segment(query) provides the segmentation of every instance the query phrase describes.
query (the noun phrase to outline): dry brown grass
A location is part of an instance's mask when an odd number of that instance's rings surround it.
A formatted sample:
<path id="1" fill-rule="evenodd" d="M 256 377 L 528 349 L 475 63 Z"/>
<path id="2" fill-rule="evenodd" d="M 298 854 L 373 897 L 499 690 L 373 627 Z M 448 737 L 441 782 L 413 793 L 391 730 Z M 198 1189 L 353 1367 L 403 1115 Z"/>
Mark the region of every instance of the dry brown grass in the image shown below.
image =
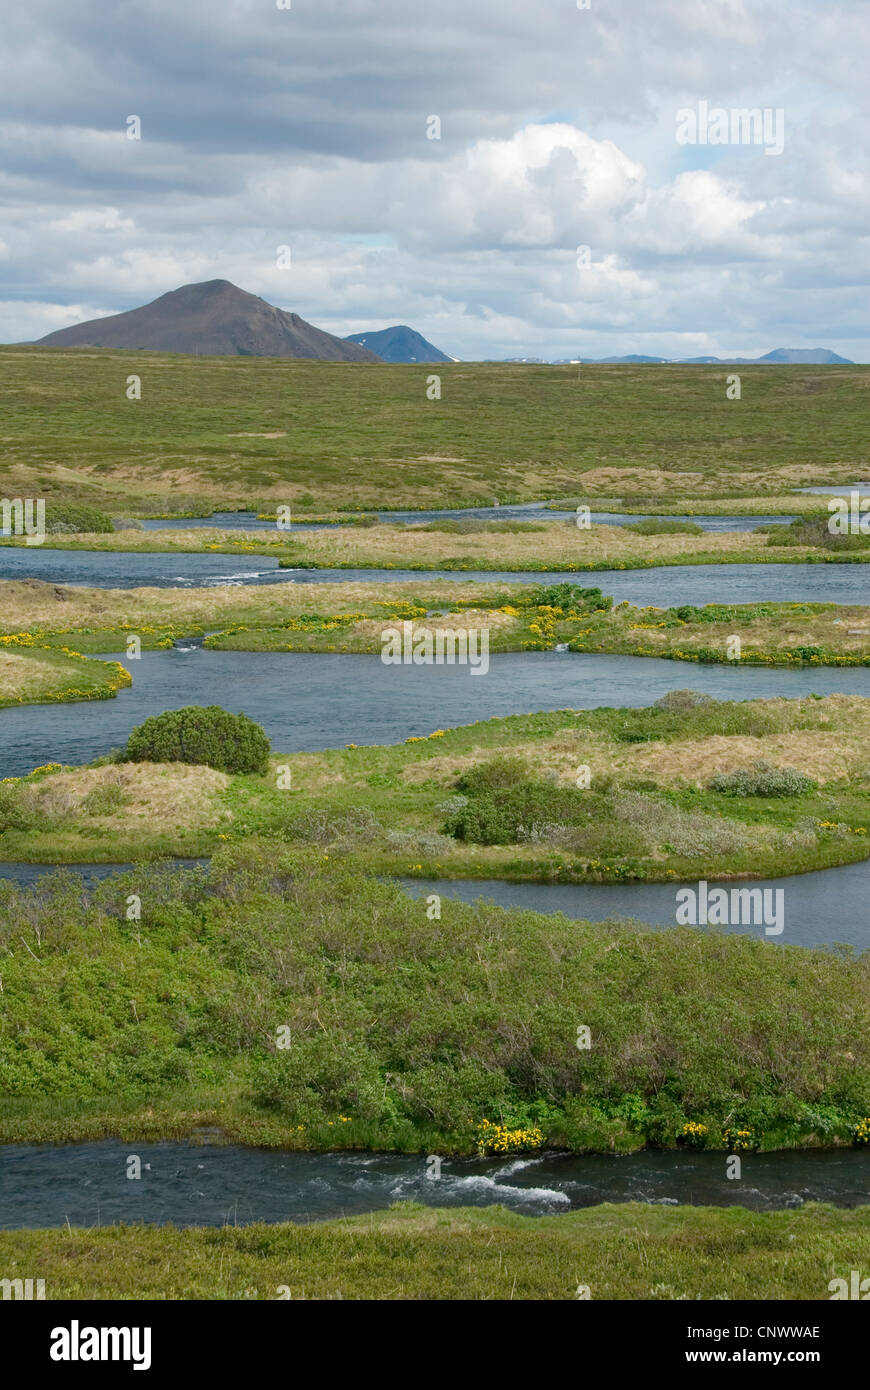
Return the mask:
<path id="1" fill-rule="evenodd" d="M 498 533 L 462 533 L 427 531 L 416 525 L 401 530 L 388 525 L 304 533 L 304 555 L 323 566 L 362 563 L 378 566 L 392 565 L 397 568 L 422 563 L 436 567 L 448 559 L 462 558 L 472 567 L 492 561 L 500 567 L 523 569 L 544 563 L 557 570 L 561 565 L 611 563 L 633 561 L 668 562 L 705 554 L 715 559 L 744 554 L 748 560 L 770 558 L 766 537 L 744 532 L 707 533 L 703 536 L 681 534 L 645 536 L 628 532 L 624 526 L 595 525 L 583 531 L 570 521 L 547 523 L 545 531 Z"/>
<path id="2" fill-rule="evenodd" d="M 58 772 L 21 788 L 19 794 L 38 812 L 52 818 L 74 819 L 84 815 L 104 828 L 130 831 L 131 824 L 150 830 L 214 826 L 229 815 L 219 804 L 217 797 L 230 781 L 226 774 L 207 767 L 181 764 L 131 763 Z M 95 790 L 111 787 L 119 788 L 123 802 L 113 814 L 95 815 L 82 806 L 86 799 Z"/>
<path id="3" fill-rule="evenodd" d="M 784 604 L 778 611 L 775 621 L 764 617 L 731 625 L 701 623 L 678 629 L 628 625 L 627 635 L 636 639 L 644 646 L 690 651 L 723 643 L 725 635 L 738 634 L 744 648 L 765 651 L 787 650 L 803 645 L 826 647 L 844 655 L 867 653 L 870 637 L 870 608 L 864 605 L 838 605 L 833 609 L 816 614 L 791 614 Z M 644 622 L 656 622 L 655 615 L 644 614 Z"/>
<path id="4" fill-rule="evenodd" d="M 408 583 L 351 582 L 319 585 L 283 583 L 253 587 L 244 591 L 233 587 L 180 590 L 147 587 L 125 590 L 64 587 L 36 580 L 0 580 L 0 628 L 10 633 L 40 627 L 52 632 L 75 627 L 113 628 L 125 625 L 156 625 L 188 622 L 213 626 L 239 621 L 266 625 L 300 613 L 350 613 L 379 602 L 395 602 L 403 598 L 433 597 L 436 602 L 483 597 L 494 591 L 491 585 L 421 578 Z"/>
<path id="5" fill-rule="evenodd" d="M 621 493 L 676 496 L 685 495 L 715 495 L 723 490 L 723 480 L 714 472 L 672 471 L 640 467 L 608 467 L 604 466 L 584 472 L 583 486 L 615 497 Z M 728 472 L 726 486 L 737 492 L 748 492 L 756 488 L 760 494 L 815 484 L 818 479 L 818 469 L 810 464 L 780 465 Z M 866 464 L 857 463 L 845 467 L 854 467 L 856 478 L 865 476 Z"/>
<path id="6" fill-rule="evenodd" d="M 510 743 L 509 753 L 527 761 L 530 776 L 539 778 L 551 775 L 566 785 L 574 782 L 579 764 L 589 765 L 593 780 L 608 776 L 649 778 L 665 785 L 705 785 L 714 774 L 746 768 L 759 759 L 779 767 L 795 767 L 822 783 L 855 774 L 856 769 L 870 765 L 870 700 L 837 694 L 815 703 L 817 715 L 829 727 L 772 734 L 761 737 L 715 735 L 694 739 L 632 744 L 610 741 L 600 733 L 584 727 L 563 731 L 549 739 Z M 493 756 L 494 748 L 481 746 L 461 755 L 434 756 L 407 766 L 400 776 L 414 786 L 430 780 L 451 787 L 460 773 Z M 775 709 L 788 707 L 788 700 L 757 702 Z"/>
<path id="7" fill-rule="evenodd" d="M 35 655 L 22 656 L 8 651 L 0 651 L 0 698 L 15 699 L 24 695 L 32 696 L 36 692 L 47 692 L 63 684 L 64 676 L 58 669 L 57 665 L 40 659 Z"/>
<path id="8" fill-rule="evenodd" d="M 464 630 L 491 630 L 513 626 L 516 621 L 515 617 L 496 610 L 467 609 L 460 614 L 433 615 L 414 620 L 412 627 L 412 641 L 422 629 L 432 632 L 455 630 L 460 627 Z M 402 621 L 387 616 L 376 619 L 361 619 L 351 627 L 351 634 L 368 637 L 380 640 L 385 629 L 400 627 Z"/>

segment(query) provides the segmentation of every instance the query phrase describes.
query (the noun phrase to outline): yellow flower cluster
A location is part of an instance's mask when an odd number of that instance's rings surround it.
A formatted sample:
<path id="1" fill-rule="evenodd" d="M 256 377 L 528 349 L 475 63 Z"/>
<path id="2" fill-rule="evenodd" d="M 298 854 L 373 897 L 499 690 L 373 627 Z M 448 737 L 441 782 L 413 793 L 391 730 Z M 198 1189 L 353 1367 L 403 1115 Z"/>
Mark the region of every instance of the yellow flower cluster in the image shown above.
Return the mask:
<path id="1" fill-rule="evenodd" d="M 854 1133 L 855 1142 L 859 1143 L 870 1144 L 870 1117 L 865 1117 L 855 1126 Z"/>
<path id="2" fill-rule="evenodd" d="M 689 1121 L 684 1125 L 682 1134 L 687 1137 L 696 1140 L 702 1139 L 708 1132 L 707 1126 L 697 1122 Z"/>
<path id="3" fill-rule="evenodd" d="M 757 1140 L 752 1130 L 747 1128 L 734 1130 L 729 1128 L 725 1130 L 723 1136 L 725 1143 L 735 1151 L 746 1151 L 757 1147 Z"/>
<path id="4" fill-rule="evenodd" d="M 845 823 L 833 822 L 823 820 L 817 822 L 817 827 L 821 829 L 841 829 L 853 834 L 865 835 L 869 832 L 867 827 L 853 827 Z"/>
<path id="5" fill-rule="evenodd" d="M 478 1150 L 481 1155 L 492 1153 L 507 1153 L 540 1148 L 544 1141 L 544 1133 L 537 1127 L 533 1126 L 525 1128 L 511 1129 L 484 1119 L 478 1126 Z"/>

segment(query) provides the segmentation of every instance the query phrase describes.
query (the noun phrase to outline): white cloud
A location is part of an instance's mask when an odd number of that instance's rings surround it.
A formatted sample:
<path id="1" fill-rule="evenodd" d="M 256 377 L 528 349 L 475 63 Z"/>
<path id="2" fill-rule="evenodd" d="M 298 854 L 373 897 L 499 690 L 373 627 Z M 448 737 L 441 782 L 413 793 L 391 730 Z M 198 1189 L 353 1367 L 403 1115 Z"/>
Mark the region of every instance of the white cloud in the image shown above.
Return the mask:
<path id="1" fill-rule="evenodd" d="M 92 0 L 64 9 L 35 0 L 13 15 L 0 68 L 8 119 L 0 128 L 3 339 L 40 335 L 73 311 L 72 299 L 116 313 L 189 281 L 224 276 L 337 332 L 407 321 L 455 355 L 591 356 L 642 350 L 676 355 L 823 344 L 865 359 L 870 352 L 860 290 L 867 284 L 870 145 L 866 85 L 850 57 L 867 41 L 869 16 L 863 0 L 818 5 L 789 0 L 613 0 L 583 12 L 567 0 L 439 0 L 330 0 L 285 12 L 248 0 L 217 8 L 207 0 L 148 0 L 113 12 Z M 786 106 L 787 148 L 775 159 L 750 149 L 676 146 L 674 112 L 701 99 L 733 106 Z M 143 140 L 127 141 L 124 122 L 132 112 L 142 116 Z M 276 268 L 276 248 L 293 245 L 293 271 Z M 442 140 L 426 140 L 426 117 L 442 116 Z M 591 246 L 593 266 L 577 269 L 576 247 Z"/>

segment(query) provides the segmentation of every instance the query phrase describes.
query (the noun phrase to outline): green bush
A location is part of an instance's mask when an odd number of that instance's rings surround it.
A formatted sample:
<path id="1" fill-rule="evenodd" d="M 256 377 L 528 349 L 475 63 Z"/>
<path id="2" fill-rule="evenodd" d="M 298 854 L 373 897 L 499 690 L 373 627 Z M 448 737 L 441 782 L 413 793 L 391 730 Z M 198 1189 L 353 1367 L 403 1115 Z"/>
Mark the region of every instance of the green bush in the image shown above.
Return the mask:
<path id="1" fill-rule="evenodd" d="M 214 705 L 207 707 L 190 706 L 151 717 L 131 732 L 124 756 L 126 761 L 175 762 L 206 765 L 228 773 L 263 773 L 267 772 L 270 743 L 262 727 L 243 714 L 234 715 Z"/>
<path id="2" fill-rule="evenodd" d="M 112 520 L 107 514 L 96 508 L 80 504 L 62 504 L 49 501 L 46 507 L 46 534 L 99 533 L 113 532 L 115 528 Z"/>
<path id="3" fill-rule="evenodd" d="M 466 805 L 447 817 L 443 832 L 466 842 L 491 845 L 510 844 L 550 837 L 565 828 L 587 825 L 600 819 L 604 812 L 604 799 L 598 794 L 568 786 L 555 786 L 550 783 L 527 780 L 508 786 L 495 786 L 490 790 L 481 790 L 470 796 Z"/>
<path id="4" fill-rule="evenodd" d="M 523 758 L 507 755 L 498 755 L 467 770 L 457 780 L 457 788 L 467 795 L 477 795 L 514 786 L 528 777 L 528 770 Z"/>
<path id="5" fill-rule="evenodd" d="M 829 529 L 830 514 L 818 516 L 806 516 L 798 518 L 790 524 L 772 525 L 764 528 L 768 535 L 767 546 L 811 546 L 834 550 L 858 550 L 867 549 L 870 539 L 866 534 L 856 533 L 832 533 Z M 849 494 L 844 488 L 844 497 Z"/>
<path id="6" fill-rule="evenodd" d="M 68 873 L 48 876 L 28 890 L 0 880 L 0 951 L 3 961 L 0 1091 L 22 1103 L 4 1110 L 7 1141 L 38 1129 L 45 1142 L 116 1132 L 154 1103 L 171 1117 L 140 1122 L 182 1135 L 224 1095 L 227 1131 L 237 1142 L 274 1143 L 291 1127 L 323 1125 L 322 1136 L 296 1132 L 295 1143 L 447 1152 L 427 1145 L 460 1136 L 467 1152 L 482 1117 L 517 1127 L 538 1122 L 553 1143 L 608 1152 L 639 1142 L 676 1143 L 690 1118 L 705 1124 L 717 1149 L 726 1128 L 746 1128 L 784 1143 L 806 1143 L 808 1131 L 849 1139 L 870 1111 L 870 959 L 761 941 L 748 935 L 675 927 L 663 932 L 448 900 L 441 920 L 428 920 L 421 901 L 340 861 L 318 868 L 308 847 L 282 854 L 272 846 L 224 852 L 207 871 L 151 867 L 147 926 L 124 919 L 124 898 L 137 887 L 134 873 L 83 889 L 82 879 Z M 582 1054 L 576 1047 L 578 1022 L 591 1028 L 593 1046 Z M 373 1128 L 362 1140 L 341 1117 Z M 290 1027 L 290 1047 L 277 1047 L 280 1025 Z M 90 1107 L 48 1108 L 81 1097 Z"/>
<path id="7" fill-rule="evenodd" d="M 714 705 L 718 703 L 715 697 L 708 694 L 690 689 L 680 689 L 668 692 L 653 703 L 655 708 L 675 712 L 682 712 L 697 708 Z"/>
<path id="8" fill-rule="evenodd" d="M 814 779 L 791 767 L 777 768 L 759 759 L 748 769 L 740 769 L 730 773 L 716 774 L 709 783 L 709 789 L 731 796 L 787 797 L 802 795 L 814 789 L 817 784 Z"/>
<path id="9" fill-rule="evenodd" d="M 550 606 L 559 608 L 566 612 L 586 613 L 596 611 L 609 611 L 613 606 L 613 596 L 604 595 L 599 587 L 585 587 L 566 581 L 557 584 L 549 585 L 530 585 L 526 594 L 519 600 L 515 597 L 508 599 L 510 603 L 524 607 Z"/>
<path id="10" fill-rule="evenodd" d="M 18 791 L 14 786 L 8 785 L 4 786 L 0 785 L 0 835 L 8 830 L 32 830 L 41 824 L 43 817 L 37 812 L 20 796 Z"/>

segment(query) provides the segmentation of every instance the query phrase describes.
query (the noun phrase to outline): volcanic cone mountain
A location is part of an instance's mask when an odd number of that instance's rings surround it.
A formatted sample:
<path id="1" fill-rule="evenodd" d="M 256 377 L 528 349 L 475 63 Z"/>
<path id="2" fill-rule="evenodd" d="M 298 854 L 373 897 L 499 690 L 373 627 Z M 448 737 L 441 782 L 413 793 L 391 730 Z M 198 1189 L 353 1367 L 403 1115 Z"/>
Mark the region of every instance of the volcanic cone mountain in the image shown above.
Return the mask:
<path id="1" fill-rule="evenodd" d="M 39 346 L 76 347 L 95 347 L 215 355 L 234 355 L 376 363 L 382 361 L 375 353 L 317 328 L 293 313 L 286 312 L 222 279 L 187 285 L 165 294 L 144 307 L 58 330 L 39 340 Z"/>

